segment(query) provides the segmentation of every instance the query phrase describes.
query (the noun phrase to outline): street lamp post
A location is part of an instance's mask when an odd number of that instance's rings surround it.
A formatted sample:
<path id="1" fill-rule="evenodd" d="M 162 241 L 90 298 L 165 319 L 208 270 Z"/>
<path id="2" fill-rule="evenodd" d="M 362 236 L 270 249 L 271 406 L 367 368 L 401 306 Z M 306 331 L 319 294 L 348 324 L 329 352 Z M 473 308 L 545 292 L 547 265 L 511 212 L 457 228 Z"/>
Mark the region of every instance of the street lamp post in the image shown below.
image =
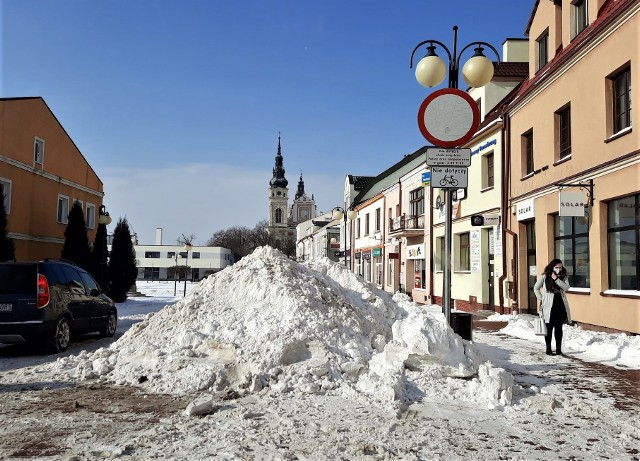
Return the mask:
<path id="1" fill-rule="evenodd" d="M 188 252 L 192 250 L 192 246 L 188 243 L 184 245 L 184 248 L 186 253 L 185 272 L 184 291 L 183 296 L 186 296 L 187 274 L 188 275 L 189 270 L 188 263 Z"/>
<path id="2" fill-rule="evenodd" d="M 431 39 L 423 41 L 415 47 L 411 55 L 410 68 L 413 68 L 413 57 L 418 49 L 427 43 L 427 53 L 417 64 L 415 72 L 416 78 L 421 85 L 427 87 L 439 86 L 444 80 L 447 70 L 444 61 L 435 53 L 436 47 L 442 48 L 446 53 L 449 59 L 448 76 L 448 88 L 458 88 L 459 67 L 460 59 L 464 51 L 474 45 L 475 54 L 464 65 L 462 71 L 464 81 L 471 87 L 479 88 L 489 83 L 493 77 L 494 69 L 493 63 L 483 53 L 485 47 L 490 48 L 496 55 L 499 64 L 500 60 L 498 51 L 488 43 L 476 40 L 465 47 L 457 54 L 457 36 L 458 26 L 453 26 L 453 53 L 441 42 Z M 450 324 L 451 310 L 451 261 L 452 239 L 452 193 L 450 188 L 444 188 L 445 214 L 445 235 L 443 293 L 443 310 L 448 324 Z"/>
<path id="3" fill-rule="evenodd" d="M 344 256 L 345 258 L 344 263 L 347 267 L 347 219 L 351 222 L 357 217 L 357 211 L 348 209 L 345 213 L 345 211 L 342 207 L 336 206 L 332 211 L 332 219 L 337 220 L 343 219 L 344 235 Z"/>
<path id="4" fill-rule="evenodd" d="M 105 282 L 105 266 L 107 262 L 107 231 L 106 226 L 110 224 L 112 220 L 104 205 L 99 206 L 98 225 L 98 234 L 101 236 L 98 242 L 99 250 L 100 280 L 99 285 L 103 290 L 107 289 Z"/>

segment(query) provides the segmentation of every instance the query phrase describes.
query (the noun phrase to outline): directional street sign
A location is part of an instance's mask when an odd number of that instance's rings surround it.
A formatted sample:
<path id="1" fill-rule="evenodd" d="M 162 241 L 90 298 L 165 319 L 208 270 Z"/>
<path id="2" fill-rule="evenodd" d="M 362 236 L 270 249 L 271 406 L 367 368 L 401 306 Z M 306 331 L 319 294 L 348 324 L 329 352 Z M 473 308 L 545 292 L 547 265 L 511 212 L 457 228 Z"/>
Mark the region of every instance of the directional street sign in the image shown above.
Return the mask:
<path id="1" fill-rule="evenodd" d="M 466 188 L 468 181 L 468 169 L 465 167 L 435 167 L 436 166 L 430 168 L 432 173 L 431 182 L 431 188 L 448 188 L 453 189 Z"/>
<path id="2" fill-rule="evenodd" d="M 454 166 L 467 167 L 471 165 L 471 148 L 453 149 L 448 149 L 433 147 L 427 147 L 427 158 L 426 162 L 427 166 Z"/>

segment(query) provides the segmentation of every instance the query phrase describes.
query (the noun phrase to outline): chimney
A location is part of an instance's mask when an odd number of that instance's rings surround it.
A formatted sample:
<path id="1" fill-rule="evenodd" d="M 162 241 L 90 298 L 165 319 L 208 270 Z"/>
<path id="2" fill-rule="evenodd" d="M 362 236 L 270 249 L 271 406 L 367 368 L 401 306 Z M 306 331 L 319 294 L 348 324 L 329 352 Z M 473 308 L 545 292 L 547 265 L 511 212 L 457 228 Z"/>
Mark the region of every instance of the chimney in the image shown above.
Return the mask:
<path id="1" fill-rule="evenodd" d="M 158 245 L 162 245 L 162 228 L 156 228 L 156 233 L 155 244 Z"/>

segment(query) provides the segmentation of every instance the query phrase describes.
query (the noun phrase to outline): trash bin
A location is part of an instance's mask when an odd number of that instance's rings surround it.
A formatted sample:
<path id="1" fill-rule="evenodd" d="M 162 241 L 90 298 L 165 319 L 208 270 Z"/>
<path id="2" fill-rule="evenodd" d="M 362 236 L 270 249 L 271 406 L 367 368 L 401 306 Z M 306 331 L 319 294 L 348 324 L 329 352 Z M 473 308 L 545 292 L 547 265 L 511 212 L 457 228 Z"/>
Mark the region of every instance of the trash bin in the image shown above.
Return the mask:
<path id="1" fill-rule="evenodd" d="M 463 339 L 471 341 L 472 339 L 472 314 L 465 312 L 450 312 L 450 325 L 454 332 L 460 336 Z"/>

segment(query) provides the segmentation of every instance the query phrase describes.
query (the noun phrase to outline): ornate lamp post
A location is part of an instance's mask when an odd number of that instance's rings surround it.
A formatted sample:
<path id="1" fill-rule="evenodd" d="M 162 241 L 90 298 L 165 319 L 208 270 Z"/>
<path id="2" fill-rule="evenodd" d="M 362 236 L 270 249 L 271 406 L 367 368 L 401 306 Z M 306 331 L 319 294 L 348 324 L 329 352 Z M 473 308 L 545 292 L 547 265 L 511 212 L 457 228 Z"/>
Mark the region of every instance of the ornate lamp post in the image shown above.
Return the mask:
<path id="1" fill-rule="evenodd" d="M 435 87 L 443 82 L 447 72 L 446 63 L 434 52 L 438 46 L 447 54 L 449 62 L 448 71 L 448 87 L 458 89 L 458 84 L 460 59 L 464 51 L 473 46 L 475 53 L 464 65 L 462 69 L 464 81 L 471 87 L 479 88 L 489 83 L 493 77 L 494 69 L 493 63 L 483 53 L 485 47 L 491 49 L 496 55 L 499 64 L 499 52 L 487 42 L 475 41 L 465 47 L 457 54 L 457 35 L 458 27 L 454 25 L 453 51 L 451 52 L 443 43 L 431 39 L 423 41 L 416 46 L 411 54 L 410 67 L 413 68 L 413 57 L 418 49 L 427 43 L 427 53 L 417 64 L 415 72 L 416 78 L 421 85 L 427 87 Z M 452 233 L 452 193 L 450 188 L 444 188 L 445 222 L 445 234 L 443 292 L 443 308 L 446 320 L 450 324 L 451 304 L 451 267 Z"/>
<path id="2" fill-rule="evenodd" d="M 344 237 L 344 256 L 345 258 L 344 263 L 347 267 L 347 219 L 351 222 L 357 217 L 357 212 L 354 210 L 349 210 L 345 211 L 342 207 L 336 206 L 332 211 L 332 218 L 335 220 L 339 220 L 343 219 Z M 351 249 L 349 246 L 349 252 Z"/>
<path id="3" fill-rule="evenodd" d="M 107 289 L 105 281 L 105 267 L 107 263 L 107 255 L 108 251 L 107 246 L 107 231 L 106 226 L 110 224 L 112 220 L 104 205 L 100 205 L 99 209 L 97 234 L 99 235 L 98 243 L 99 253 L 99 268 L 100 278 L 99 282 L 100 286 L 103 290 Z"/>

